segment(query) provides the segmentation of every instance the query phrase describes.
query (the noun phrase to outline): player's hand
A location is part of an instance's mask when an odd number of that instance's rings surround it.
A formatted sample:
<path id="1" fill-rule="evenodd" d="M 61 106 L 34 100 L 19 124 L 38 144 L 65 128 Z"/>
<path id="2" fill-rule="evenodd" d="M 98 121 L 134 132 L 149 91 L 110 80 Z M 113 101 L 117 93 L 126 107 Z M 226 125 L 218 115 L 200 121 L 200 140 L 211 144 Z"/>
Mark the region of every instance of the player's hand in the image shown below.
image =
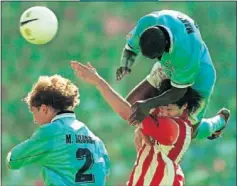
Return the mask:
<path id="1" fill-rule="evenodd" d="M 121 67 L 117 69 L 116 72 L 116 80 L 120 80 L 126 75 L 131 73 L 131 69 L 128 67 Z"/>
<path id="2" fill-rule="evenodd" d="M 147 108 L 147 107 L 144 101 L 138 101 L 132 105 L 132 109 L 133 113 L 131 115 L 128 120 L 128 123 L 131 125 L 135 125 L 141 122 L 145 119 L 145 117 L 149 115 L 150 108 Z"/>
<path id="3" fill-rule="evenodd" d="M 84 81 L 91 84 L 95 85 L 99 83 L 101 77 L 99 75 L 96 70 L 89 62 L 85 65 L 84 65 L 79 62 L 75 61 L 71 61 L 71 66 L 74 71 L 76 75 L 77 76 Z"/>

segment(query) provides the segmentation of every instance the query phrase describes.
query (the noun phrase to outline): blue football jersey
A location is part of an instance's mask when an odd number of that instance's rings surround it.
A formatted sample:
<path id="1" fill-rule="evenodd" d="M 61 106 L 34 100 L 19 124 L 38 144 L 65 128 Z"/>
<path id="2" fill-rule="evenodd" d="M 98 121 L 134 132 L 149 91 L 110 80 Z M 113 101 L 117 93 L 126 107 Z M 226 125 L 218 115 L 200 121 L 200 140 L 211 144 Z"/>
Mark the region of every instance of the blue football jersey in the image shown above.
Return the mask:
<path id="1" fill-rule="evenodd" d="M 162 68 L 166 75 L 171 81 L 172 85 L 176 87 L 181 88 L 192 86 L 203 95 L 208 97 L 212 91 L 215 81 L 215 70 L 210 57 L 206 46 L 202 39 L 199 29 L 196 23 L 191 18 L 184 14 L 180 12 L 171 10 L 163 10 L 161 11 L 153 12 L 144 16 L 140 18 L 137 24 L 127 36 L 127 41 L 126 48 L 138 54 L 140 51 L 139 41 L 140 37 L 144 31 L 148 28 L 152 26 L 160 26 L 166 28 L 170 36 L 171 42 L 170 40 L 171 45 L 169 51 L 164 53 L 162 57 L 159 62 L 161 64 Z M 203 82 L 203 77 L 205 79 Z"/>
<path id="2" fill-rule="evenodd" d="M 104 144 L 100 139 L 91 132 L 85 124 L 77 120 L 74 113 L 64 113 L 58 115 L 48 124 L 42 126 L 33 134 L 31 138 L 16 146 L 9 152 L 7 159 L 9 168 L 14 169 L 18 169 L 26 165 L 33 163 L 39 163 L 42 167 L 42 174 L 44 182 L 47 186 L 76 186 L 80 185 L 87 186 L 104 186 L 106 181 L 106 176 L 108 176 L 110 169 L 110 160 Z"/>

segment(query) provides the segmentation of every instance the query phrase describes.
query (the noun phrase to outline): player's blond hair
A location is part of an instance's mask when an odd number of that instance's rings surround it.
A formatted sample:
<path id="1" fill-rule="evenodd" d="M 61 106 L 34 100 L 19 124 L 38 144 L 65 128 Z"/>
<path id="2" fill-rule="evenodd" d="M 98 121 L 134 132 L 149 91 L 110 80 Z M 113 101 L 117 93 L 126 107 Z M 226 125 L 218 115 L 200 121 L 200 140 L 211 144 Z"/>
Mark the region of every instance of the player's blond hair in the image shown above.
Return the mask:
<path id="1" fill-rule="evenodd" d="M 24 99 L 30 107 L 39 107 L 43 104 L 50 106 L 56 110 L 56 111 L 69 110 L 74 110 L 75 106 L 79 104 L 79 90 L 77 86 L 73 84 L 70 80 L 56 74 L 57 75 L 49 76 L 40 76 L 36 84 L 33 85 L 32 89 L 28 94 L 28 96 Z"/>

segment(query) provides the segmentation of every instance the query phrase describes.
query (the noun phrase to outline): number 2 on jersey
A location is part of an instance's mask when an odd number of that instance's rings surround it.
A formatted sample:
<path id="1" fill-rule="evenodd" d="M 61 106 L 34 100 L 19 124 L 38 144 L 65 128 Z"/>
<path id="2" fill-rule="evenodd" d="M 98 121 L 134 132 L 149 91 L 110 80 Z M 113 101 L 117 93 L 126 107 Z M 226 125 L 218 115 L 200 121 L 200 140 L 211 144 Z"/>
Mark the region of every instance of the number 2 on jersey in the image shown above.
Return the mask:
<path id="1" fill-rule="evenodd" d="M 83 183 L 87 182 L 87 183 L 96 181 L 94 179 L 94 175 L 92 174 L 85 174 L 85 172 L 91 168 L 93 166 L 94 162 L 93 156 L 89 149 L 85 148 L 79 148 L 76 152 L 76 158 L 79 160 L 83 160 L 85 158 L 86 160 L 84 164 L 78 171 L 75 177 L 75 182 L 78 183 Z"/>

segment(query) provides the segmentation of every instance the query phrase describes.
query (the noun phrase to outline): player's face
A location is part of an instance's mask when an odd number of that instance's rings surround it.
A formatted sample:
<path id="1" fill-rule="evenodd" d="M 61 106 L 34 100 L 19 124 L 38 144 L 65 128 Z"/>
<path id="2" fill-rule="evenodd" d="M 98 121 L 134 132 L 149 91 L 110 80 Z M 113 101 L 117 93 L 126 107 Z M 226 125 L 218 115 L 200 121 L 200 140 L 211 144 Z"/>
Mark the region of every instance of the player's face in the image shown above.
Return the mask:
<path id="1" fill-rule="evenodd" d="M 53 117 L 52 113 L 50 109 L 50 108 L 45 105 L 41 105 L 40 107 L 36 107 L 32 106 L 30 109 L 30 110 L 32 113 L 34 118 L 34 122 L 40 125 L 42 125 L 50 122 Z"/>
<path id="2" fill-rule="evenodd" d="M 178 117 L 183 114 L 183 111 L 187 108 L 187 104 L 183 105 L 181 108 L 175 104 L 168 104 L 170 105 L 160 107 L 160 116 L 176 117 Z"/>

